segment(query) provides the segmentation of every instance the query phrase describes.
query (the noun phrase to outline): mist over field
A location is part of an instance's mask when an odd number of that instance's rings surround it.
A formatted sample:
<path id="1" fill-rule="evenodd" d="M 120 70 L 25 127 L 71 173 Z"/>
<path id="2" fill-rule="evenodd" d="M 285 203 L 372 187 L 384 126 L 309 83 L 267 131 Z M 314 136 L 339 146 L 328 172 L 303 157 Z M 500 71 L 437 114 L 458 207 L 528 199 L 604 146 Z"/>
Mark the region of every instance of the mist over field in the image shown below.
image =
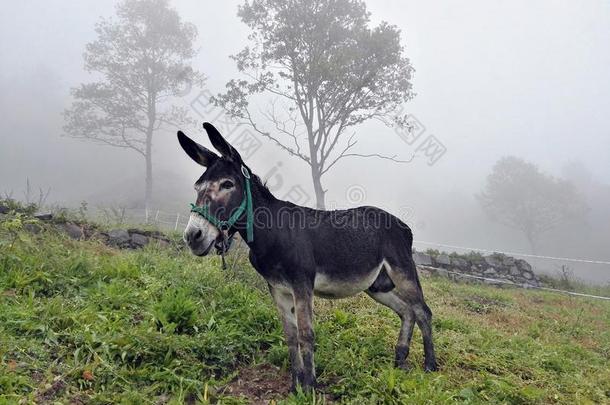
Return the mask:
<path id="1" fill-rule="evenodd" d="M 400 106 L 415 128 L 411 134 L 386 125 L 374 118 L 350 128 L 347 137 L 355 133 L 358 154 L 382 154 L 411 162 L 400 163 L 385 159 L 352 157 L 340 160 L 323 178 L 326 209 L 376 204 L 401 217 L 413 228 L 417 249 L 453 250 L 433 244 L 610 262 L 610 120 L 607 109 L 610 104 L 610 5 L 606 2 L 539 1 L 443 3 L 368 0 L 371 26 L 386 21 L 399 29 L 404 54 L 414 69 L 411 80 L 413 97 Z M 71 88 L 100 79 L 99 73 L 85 71 L 83 57 L 87 44 L 96 40 L 95 24 L 102 18 L 114 18 L 116 1 L 5 1 L 0 18 L 0 192 L 16 199 L 35 199 L 39 189 L 50 190 L 46 204 L 76 208 L 85 200 L 92 207 L 124 207 L 144 211 L 145 165 L 142 157 L 125 148 L 115 148 L 66 135 L 64 113 L 75 101 Z M 187 111 L 194 121 L 179 128 L 202 144 L 211 147 L 200 124 L 207 120 L 238 135 L 242 130 L 223 123 L 227 118 L 220 107 L 210 105 L 209 97 L 226 91 L 225 84 L 240 74 L 232 58 L 248 44 L 249 27 L 238 18 L 238 1 L 218 2 L 177 0 L 170 2 L 184 22 L 192 23 L 198 32 L 190 65 L 206 77 L 202 86 L 185 87 L 173 103 Z M 546 178 L 561 179 L 552 204 L 570 194 L 579 207 L 577 214 L 554 217 L 552 226 L 536 234 L 535 247 L 521 230 L 486 211 L 480 197 L 496 164 L 507 155 L 535 166 Z M 184 154 L 176 140 L 176 127 L 167 127 L 156 133 L 152 145 L 153 174 L 151 210 L 184 215 L 195 196 L 192 185 L 203 171 Z M 256 141 L 246 158 L 253 171 L 266 180 L 276 196 L 314 207 L 316 200 L 309 166 L 263 137 L 250 132 Z M 541 272 L 554 273 L 567 264 L 576 278 L 602 283 L 610 283 L 610 265 L 532 259 Z M 269 105 L 270 99 L 262 95 L 251 102 L 259 116 Z M 519 191 L 518 184 L 503 202 L 526 199 L 528 190 Z M 425 143 L 434 141 L 433 149 L 425 149 Z"/>

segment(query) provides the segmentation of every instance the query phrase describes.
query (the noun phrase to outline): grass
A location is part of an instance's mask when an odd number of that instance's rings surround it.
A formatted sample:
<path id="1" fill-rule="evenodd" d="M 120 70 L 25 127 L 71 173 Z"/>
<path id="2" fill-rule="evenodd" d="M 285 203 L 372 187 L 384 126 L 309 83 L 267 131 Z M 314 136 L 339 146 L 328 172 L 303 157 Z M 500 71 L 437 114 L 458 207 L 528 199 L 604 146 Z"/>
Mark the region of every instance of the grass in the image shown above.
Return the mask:
<path id="1" fill-rule="evenodd" d="M 74 242 L 48 228 L 35 236 L 22 230 L 27 218 L 18 216 L 0 221 L 0 403 L 90 403 L 94 404 L 217 403 L 247 403 L 246 398 L 230 397 L 225 387 L 241 370 L 259 365 L 274 365 L 287 370 L 287 353 L 276 312 L 261 278 L 242 260 L 231 271 L 221 272 L 218 257 L 198 259 L 185 252 L 149 247 L 140 251 L 118 251 L 94 242 Z M 276 399 L 278 403 L 311 404 L 320 402 L 401 404 L 406 403 L 610 403 L 610 303 L 548 293 L 452 283 L 444 279 L 422 279 L 423 288 L 434 315 L 435 339 L 441 372 L 427 374 L 422 371 L 423 356 L 420 335 L 416 329 L 410 357 L 412 371 L 406 372 L 392 368 L 393 350 L 399 324 L 397 316 L 363 295 L 340 301 L 316 300 L 316 368 L 324 393 L 313 396 L 300 394 Z"/>

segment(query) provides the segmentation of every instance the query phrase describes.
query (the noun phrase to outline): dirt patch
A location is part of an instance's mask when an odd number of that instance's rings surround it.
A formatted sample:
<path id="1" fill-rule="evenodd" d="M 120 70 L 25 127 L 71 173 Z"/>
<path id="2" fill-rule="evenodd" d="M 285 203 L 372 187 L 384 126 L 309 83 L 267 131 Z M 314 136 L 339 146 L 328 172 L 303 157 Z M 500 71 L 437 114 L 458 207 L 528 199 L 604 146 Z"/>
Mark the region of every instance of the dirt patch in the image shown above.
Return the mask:
<path id="1" fill-rule="evenodd" d="M 277 400 L 282 399 L 290 394 L 291 379 L 289 373 L 275 366 L 268 364 L 260 364 L 252 367 L 241 369 L 237 377 L 226 386 L 224 394 L 234 396 L 241 396 L 246 398 L 249 403 L 258 405 L 267 404 L 272 400 Z"/>
<path id="2" fill-rule="evenodd" d="M 88 399 L 86 395 L 82 394 L 77 394 L 71 398 L 69 404 L 72 405 L 83 405 L 87 404 Z"/>
<path id="3" fill-rule="evenodd" d="M 36 396 L 36 403 L 41 404 L 50 403 L 54 402 L 52 400 L 66 387 L 66 383 L 64 381 L 61 376 L 56 376 L 53 381 L 53 383 L 49 385 L 43 390 L 39 392 Z"/>

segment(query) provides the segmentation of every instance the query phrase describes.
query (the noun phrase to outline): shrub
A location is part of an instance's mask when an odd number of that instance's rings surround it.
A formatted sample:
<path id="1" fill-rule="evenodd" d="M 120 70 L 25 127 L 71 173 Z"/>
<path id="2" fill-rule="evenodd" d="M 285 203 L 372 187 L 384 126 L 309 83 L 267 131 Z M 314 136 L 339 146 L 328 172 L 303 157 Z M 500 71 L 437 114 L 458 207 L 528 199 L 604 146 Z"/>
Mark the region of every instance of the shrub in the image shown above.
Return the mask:
<path id="1" fill-rule="evenodd" d="M 187 292 L 183 289 L 176 289 L 172 288 L 167 290 L 159 302 L 154 309 L 154 313 L 157 319 L 159 328 L 166 332 L 186 333 L 192 330 L 196 320 L 196 303 L 192 300 Z"/>

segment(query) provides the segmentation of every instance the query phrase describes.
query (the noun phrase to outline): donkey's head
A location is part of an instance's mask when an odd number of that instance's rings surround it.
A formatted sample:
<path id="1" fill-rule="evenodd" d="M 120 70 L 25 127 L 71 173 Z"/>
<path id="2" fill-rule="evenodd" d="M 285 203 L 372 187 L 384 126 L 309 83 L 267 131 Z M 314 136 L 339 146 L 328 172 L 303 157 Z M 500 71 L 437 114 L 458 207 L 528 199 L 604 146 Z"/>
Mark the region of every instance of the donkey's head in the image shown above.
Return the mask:
<path id="1" fill-rule="evenodd" d="M 229 229 L 219 229 L 232 227 L 231 218 L 238 219 L 240 208 L 244 206 L 246 185 L 246 176 L 249 176 L 249 171 L 245 166 L 239 154 L 222 136 L 214 126 L 209 123 L 203 125 L 214 148 L 219 152 L 220 156 L 192 140 L 179 130 L 178 139 L 186 154 L 206 169 L 194 186 L 197 195 L 195 204 L 183 236 L 192 253 L 199 256 L 206 256 L 214 245 L 221 248 L 224 237 L 222 232 Z"/>

